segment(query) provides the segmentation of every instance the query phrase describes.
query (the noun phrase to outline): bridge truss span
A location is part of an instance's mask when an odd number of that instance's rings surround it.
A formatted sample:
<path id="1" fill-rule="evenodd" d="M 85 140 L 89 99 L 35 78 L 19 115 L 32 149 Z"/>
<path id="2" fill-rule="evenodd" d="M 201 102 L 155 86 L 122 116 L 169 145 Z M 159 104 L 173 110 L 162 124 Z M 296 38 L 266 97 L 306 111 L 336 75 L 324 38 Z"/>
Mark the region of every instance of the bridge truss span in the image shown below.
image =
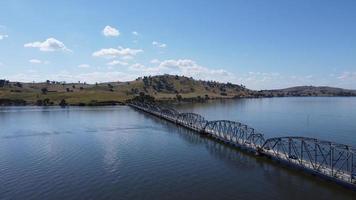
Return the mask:
<path id="1" fill-rule="evenodd" d="M 162 118 L 163 117 L 173 122 L 175 122 L 178 118 L 180 114 L 179 112 L 172 108 L 163 108 L 159 111 L 161 111 Z"/>
<path id="2" fill-rule="evenodd" d="M 218 120 L 216 121 L 211 121 L 207 124 L 205 128 L 205 132 L 219 139 L 242 146 L 248 147 L 251 148 L 256 149 L 262 146 L 265 140 L 262 134 L 257 132 L 252 128 L 246 125 L 239 122 L 232 121 L 226 120 Z"/>
<path id="3" fill-rule="evenodd" d="M 190 128 L 199 132 L 203 132 L 205 127 L 208 122 L 204 117 L 198 114 L 194 113 L 182 113 L 178 116 L 177 121 L 177 123 L 189 128 Z"/>
<path id="4" fill-rule="evenodd" d="M 355 184 L 356 182 L 356 151 L 349 146 L 307 137 L 278 137 L 266 140 L 261 150 L 265 154 L 273 158 L 287 162 L 312 171 L 318 173 L 331 177 L 335 179 L 344 181 Z"/>

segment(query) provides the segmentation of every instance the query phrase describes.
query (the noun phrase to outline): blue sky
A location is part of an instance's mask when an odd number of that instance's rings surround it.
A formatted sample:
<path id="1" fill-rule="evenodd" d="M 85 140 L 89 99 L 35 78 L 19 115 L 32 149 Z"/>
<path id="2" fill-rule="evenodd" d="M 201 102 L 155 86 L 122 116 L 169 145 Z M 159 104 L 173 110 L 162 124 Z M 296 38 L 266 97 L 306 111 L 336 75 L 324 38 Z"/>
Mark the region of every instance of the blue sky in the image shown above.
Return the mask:
<path id="1" fill-rule="evenodd" d="M 259 89 L 281 88 L 298 85 L 325 85 L 356 89 L 356 1 L 350 0 L 333 1 L 317 0 L 300 0 L 296 1 L 274 0 L 267 1 L 259 0 L 250 1 L 244 0 L 221 1 L 193 0 L 165 1 L 161 0 L 143 1 L 130 0 L 124 1 L 59 1 L 1 0 L 0 5 L 0 77 L 16 81 L 42 81 L 46 80 L 99 82 L 132 80 L 139 76 L 169 73 L 190 76 L 200 79 L 213 80 L 243 84 L 250 88 Z"/>

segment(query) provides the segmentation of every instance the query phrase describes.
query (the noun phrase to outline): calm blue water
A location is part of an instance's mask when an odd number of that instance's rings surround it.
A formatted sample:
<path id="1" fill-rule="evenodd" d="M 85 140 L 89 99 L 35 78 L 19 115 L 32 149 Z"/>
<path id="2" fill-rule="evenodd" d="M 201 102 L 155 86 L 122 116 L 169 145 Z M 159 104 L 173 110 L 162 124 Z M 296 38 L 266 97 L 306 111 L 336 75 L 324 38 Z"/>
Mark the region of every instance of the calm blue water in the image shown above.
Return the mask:
<path id="1" fill-rule="evenodd" d="M 175 125 L 136 111 L 125 106 L 115 107 L 62 108 L 20 107 L 0 107 L 0 199 L 155 199 L 312 199 L 354 199 L 356 193 L 311 176 L 288 169 L 273 162 L 246 154 Z M 272 99 L 253 99 L 218 101 L 204 104 L 187 104 L 176 106 L 181 110 L 198 112 L 210 119 L 223 119 L 238 120 L 254 127 L 269 136 L 289 135 L 304 135 L 351 144 L 356 144 L 356 98 L 276 98 Z"/>
<path id="2" fill-rule="evenodd" d="M 226 100 L 218 101 L 213 101 L 203 104 L 182 104 L 175 107 L 184 112 L 192 112 L 200 114 L 209 120 L 214 120 L 225 119 L 242 122 L 254 128 L 258 131 L 264 134 L 266 138 L 282 136 L 301 136 L 312 137 L 351 145 L 356 147 L 356 97 L 309 97 L 305 98 L 299 97 L 292 98 L 275 98 L 253 99 Z"/>

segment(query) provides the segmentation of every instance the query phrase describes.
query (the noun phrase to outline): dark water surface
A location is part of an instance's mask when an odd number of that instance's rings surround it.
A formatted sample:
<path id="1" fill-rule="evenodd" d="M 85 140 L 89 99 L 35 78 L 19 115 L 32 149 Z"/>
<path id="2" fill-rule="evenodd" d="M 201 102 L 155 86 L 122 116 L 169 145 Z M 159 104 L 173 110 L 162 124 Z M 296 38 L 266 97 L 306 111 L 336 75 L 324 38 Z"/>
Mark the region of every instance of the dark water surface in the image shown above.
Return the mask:
<path id="1" fill-rule="evenodd" d="M 333 184 L 279 165 L 273 162 L 244 153 L 175 125 L 136 111 L 126 106 L 116 107 L 68 108 L 8 107 L 0 108 L 0 199 L 164 199 L 356 199 L 356 193 Z M 356 146 L 356 98 L 273 98 L 217 101 L 204 104 L 186 104 L 177 106 L 179 110 L 199 113 L 211 120 L 216 119 L 227 119 L 240 121 L 253 126 L 268 137 L 284 135 L 301 135 L 331 140 Z"/>

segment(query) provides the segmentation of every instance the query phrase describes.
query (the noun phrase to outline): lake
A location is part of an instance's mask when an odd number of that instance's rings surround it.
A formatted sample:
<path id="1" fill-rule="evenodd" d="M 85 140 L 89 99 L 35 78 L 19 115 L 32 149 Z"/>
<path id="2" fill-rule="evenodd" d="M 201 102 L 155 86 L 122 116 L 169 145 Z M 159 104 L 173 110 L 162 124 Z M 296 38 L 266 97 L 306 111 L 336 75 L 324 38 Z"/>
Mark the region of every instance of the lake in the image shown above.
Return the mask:
<path id="1" fill-rule="evenodd" d="M 149 199 L 355 199 L 356 192 L 345 189 L 337 185 L 283 166 L 271 161 L 250 155 L 168 122 L 159 119 L 126 106 L 113 107 L 72 107 L 68 108 L 48 107 L 0 107 L 0 199 Z M 356 98 L 301 97 L 297 98 L 278 98 L 219 100 L 203 103 L 173 105 L 182 112 L 193 112 L 201 114 L 209 120 L 225 119 L 237 121 L 247 124 L 264 134 L 266 138 L 291 135 L 313 137 L 356 146 Z"/>

